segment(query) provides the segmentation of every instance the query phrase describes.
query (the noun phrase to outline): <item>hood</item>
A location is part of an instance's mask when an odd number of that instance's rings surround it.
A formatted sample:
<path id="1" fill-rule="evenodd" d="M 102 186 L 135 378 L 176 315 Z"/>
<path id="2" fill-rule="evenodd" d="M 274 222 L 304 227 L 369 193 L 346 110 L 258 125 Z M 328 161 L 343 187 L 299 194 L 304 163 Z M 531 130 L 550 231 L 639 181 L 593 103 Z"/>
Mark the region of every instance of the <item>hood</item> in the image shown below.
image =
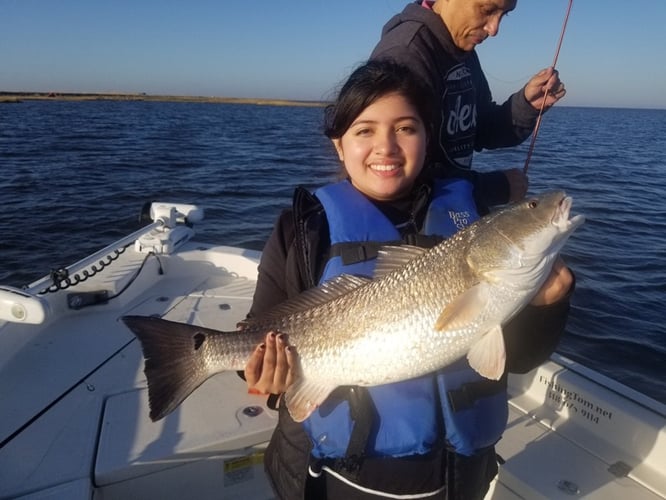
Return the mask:
<path id="1" fill-rule="evenodd" d="M 448 53 L 454 56 L 456 60 L 462 61 L 468 57 L 471 52 L 466 52 L 461 50 L 454 44 L 449 31 L 445 24 L 441 20 L 440 16 L 431 10 L 421 6 L 421 1 L 408 4 L 402 12 L 392 17 L 384 26 L 382 30 L 382 39 L 389 39 L 395 36 L 405 44 L 410 38 L 410 32 L 412 37 L 419 31 L 424 29 L 430 32 L 439 44 L 445 48 Z"/>

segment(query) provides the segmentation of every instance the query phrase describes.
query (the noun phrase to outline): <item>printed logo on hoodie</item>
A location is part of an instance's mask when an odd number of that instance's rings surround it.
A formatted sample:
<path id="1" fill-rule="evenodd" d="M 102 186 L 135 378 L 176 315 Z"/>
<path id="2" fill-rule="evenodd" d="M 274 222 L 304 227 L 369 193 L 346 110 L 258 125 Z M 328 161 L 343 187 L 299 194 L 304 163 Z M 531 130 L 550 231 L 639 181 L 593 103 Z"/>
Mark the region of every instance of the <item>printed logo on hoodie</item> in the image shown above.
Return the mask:
<path id="1" fill-rule="evenodd" d="M 474 140 L 476 129 L 477 114 L 473 84 L 470 71 L 463 63 L 455 66 L 445 75 L 444 90 L 442 97 L 442 123 L 439 135 L 440 146 L 446 152 L 448 159 L 459 167 L 467 169 L 471 168 Z"/>

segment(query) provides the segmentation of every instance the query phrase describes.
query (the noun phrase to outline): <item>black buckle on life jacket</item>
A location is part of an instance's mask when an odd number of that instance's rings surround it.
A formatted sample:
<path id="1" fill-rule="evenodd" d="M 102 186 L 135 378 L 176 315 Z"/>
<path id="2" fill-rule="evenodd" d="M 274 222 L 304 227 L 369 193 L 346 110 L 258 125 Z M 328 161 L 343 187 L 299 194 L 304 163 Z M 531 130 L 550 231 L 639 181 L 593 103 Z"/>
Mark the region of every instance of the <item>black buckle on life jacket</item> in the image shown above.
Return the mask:
<path id="1" fill-rule="evenodd" d="M 376 244 L 369 243 L 371 244 L 361 244 L 359 245 L 355 244 L 351 246 L 340 248 L 340 254 L 343 265 L 349 265 L 369 260 L 377 257 L 379 246 Z"/>
<path id="2" fill-rule="evenodd" d="M 427 249 L 432 248 L 443 241 L 445 239 L 438 235 L 426 235 L 418 233 L 410 233 L 403 235 L 403 242 L 409 245 Z"/>
<path id="3" fill-rule="evenodd" d="M 415 233 L 409 233 L 402 236 L 402 240 L 378 242 L 377 241 L 359 242 L 345 242 L 333 244 L 330 248 L 329 253 L 330 257 L 340 256 L 343 265 L 349 265 L 373 259 L 377 257 L 381 248 L 387 246 L 406 244 L 423 248 L 431 248 L 445 240 L 441 236 L 435 235 L 426 235 Z"/>
<path id="4" fill-rule="evenodd" d="M 471 408 L 477 400 L 498 394 L 505 390 L 506 384 L 504 379 L 497 381 L 487 379 L 463 384 L 459 389 L 447 391 L 447 397 L 450 405 L 453 411 L 456 412 Z"/>
<path id="5" fill-rule="evenodd" d="M 341 258 L 343 265 L 349 265 L 373 259 L 379 255 L 379 250 L 384 246 L 394 244 L 400 244 L 400 241 L 390 242 L 383 242 L 370 241 L 366 242 L 344 242 L 331 245 L 329 252 L 329 259 L 338 256 Z"/>

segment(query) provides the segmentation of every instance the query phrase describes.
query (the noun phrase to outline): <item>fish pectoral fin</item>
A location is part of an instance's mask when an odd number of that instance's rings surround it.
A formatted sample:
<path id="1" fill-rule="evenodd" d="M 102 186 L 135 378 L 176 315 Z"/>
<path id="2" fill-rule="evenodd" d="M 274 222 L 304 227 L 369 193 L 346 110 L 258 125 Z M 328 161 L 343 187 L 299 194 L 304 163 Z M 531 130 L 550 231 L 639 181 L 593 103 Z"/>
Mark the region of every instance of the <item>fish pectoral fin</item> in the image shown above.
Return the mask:
<path id="1" fill-rule="evenodd" d="M 475 343 L 467 354 L 467 358 L 471 367 L 484 377 L 495 380 L 499 380 L 503 375 L 505 368 L 506 354 L 501 325 L 497 324 L 482 336 L 480 340 Z"/>
<path id="2" fill-rule="evenodd" d="M 440 331 L 457 328 L 469 323 L 479 316 L 486 302 L 486 288 L 481 284 L 477 284 L 458 296 L 448 303 L 437 319 L 434 327 L 436 331 Z"/>
<path id="3" fill-rule="evenodd" d="M 301 378 L 293 383 L 287 390 L 285 394 L 285 401 L 289 412 L 293 420 L 297 422 L 302 422 L 325 401 L 328 396 L 336 387 L 330 385 L 313 383 Z"/>

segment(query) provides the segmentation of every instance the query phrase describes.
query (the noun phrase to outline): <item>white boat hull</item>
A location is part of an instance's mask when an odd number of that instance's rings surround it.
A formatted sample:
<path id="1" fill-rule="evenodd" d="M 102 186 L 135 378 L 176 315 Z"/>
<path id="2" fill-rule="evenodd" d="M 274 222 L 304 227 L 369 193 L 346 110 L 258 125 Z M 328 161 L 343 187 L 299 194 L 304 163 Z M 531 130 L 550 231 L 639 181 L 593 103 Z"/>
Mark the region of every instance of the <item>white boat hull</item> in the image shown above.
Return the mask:
<path id="1" fill-rule="evenodd" d="M 43 323 L 0 322 L 0 499 L 173 499 L 188 498 L 273 499 L 262 465 L 263 451 L 277 420 L 277 414 L 265 406 L 265 397 L 247 394 L 245 383 L 233 372 L 211 377 L 169 416 L 155 423 L 150 421 L 140 345 L 119 319 L 125 315 L 157 315 L 172 320 L 230 330 L 247 314 L 254 291 L 259 253 L 242 249 L 179 241 L 164 255 L 146 257 L 146 249 L 131 245 L 107 267 L 78 285 L 53 293 L 39 294 L 51 284 L 47 277 L 23 291 L 45 309 Z M 497 448 L 504 462 L 488 497 L 496 500 L 552 498 L 647 499 L 666 498 L 666 407 L 557 355 L 551 361 L 527 375 L 510 377 L 511 400 L 508 427 Z M 71 309 L 69 293 L 84 301 L 103 290 L 116 299 L 79 309 Z M 72 266 L 71 273 L 87 268 L 97 257 Z"/>

